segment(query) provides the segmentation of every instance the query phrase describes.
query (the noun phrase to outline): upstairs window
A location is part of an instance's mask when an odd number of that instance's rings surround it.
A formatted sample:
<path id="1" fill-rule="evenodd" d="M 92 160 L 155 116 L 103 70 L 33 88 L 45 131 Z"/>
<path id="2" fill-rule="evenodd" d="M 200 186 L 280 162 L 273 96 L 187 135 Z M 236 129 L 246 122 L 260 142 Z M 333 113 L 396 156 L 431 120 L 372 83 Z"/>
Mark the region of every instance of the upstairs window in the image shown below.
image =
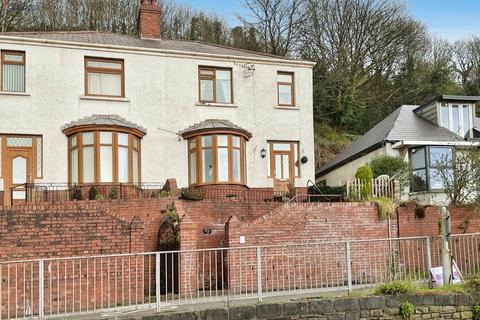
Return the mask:
<path id="1" fill-rule="evenodd" d="M 277 82 L 278 104 L 280 106 L 295 106 L 294 87 L 294 74 L 289 72 L 278 72 L 277 77 Z"/>
<path id="2" fill-rule="evenodd" d="M 472 109 L 471 105 L 454 104 L 450 103 L 442 103 L 440 107 L 440 123 L 442 127 L 446 128 L 455 133 L 465 138 L 470 138 L 472 135 L 471 131 L 472 127 Z"/>
<path id="3" fill-rule="evenodd" d="M 224 103 L 228 104 L 233 103 L 232 80 L 232 70 L 230 69 L 210 67 L 199 67 L 199 101 L 202 103 Z"/>
<path id="4" fill-rule="evenodd" d="M 90 96 L 119 97 L 125 97 L 124 88 L 124 61 L 120 60 L 100 58 L 85 58 L 85 95 Z"/>
<path id="5" fill-rule="evenodd" d="M 1 51 L 2 75 L 2 85 L 1 90 L 7 92 L 25 92 L 25 52 L 9 51 Z"/>

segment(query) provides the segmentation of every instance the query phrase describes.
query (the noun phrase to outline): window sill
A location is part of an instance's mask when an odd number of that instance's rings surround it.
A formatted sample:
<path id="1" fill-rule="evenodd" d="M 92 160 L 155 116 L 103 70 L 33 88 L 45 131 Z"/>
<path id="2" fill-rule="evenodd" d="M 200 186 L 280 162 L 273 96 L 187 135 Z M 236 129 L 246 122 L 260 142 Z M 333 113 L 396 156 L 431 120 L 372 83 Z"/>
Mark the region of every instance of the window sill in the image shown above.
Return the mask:
<path id="1" fill-rule="evenodd" d="M 296 106 L 275 106 L 275 109 L 293 110 L 300 110 L 300 107 Z"/>
<path id="2" fill-rule="evenodd" d="M 430 189 L 432 190 L 416 191 L 409 192 L 409 195 L 414 195 L 431 194 L 438 194 L 445 193 L 445 191 L 441 189 Z"/>
<path id="3" fill-rule="evenodd" d="M 238 105 L 234 104 L 219 103 L 197 102 L 196 103 L 197 106 L 215 107 L 235 108 L 238 108 Z"/>
<path id="4" fill-rule="evenodd" d="M 87 100 L 102 101 L 106 101 L 123 102 L 130 102 L 130 99 L 126 98 L 110 97 L 92 96 L 84 96 L 80 96 L 81 101 L 82 100 Z"/>
<path id="5" fill-rule="evenodd" d="M 24 92 L 12 92 L 4 91 L 0 91 L 0 95 L 4 95 L 17 96 L 30 96 L 30 93 Z"/>

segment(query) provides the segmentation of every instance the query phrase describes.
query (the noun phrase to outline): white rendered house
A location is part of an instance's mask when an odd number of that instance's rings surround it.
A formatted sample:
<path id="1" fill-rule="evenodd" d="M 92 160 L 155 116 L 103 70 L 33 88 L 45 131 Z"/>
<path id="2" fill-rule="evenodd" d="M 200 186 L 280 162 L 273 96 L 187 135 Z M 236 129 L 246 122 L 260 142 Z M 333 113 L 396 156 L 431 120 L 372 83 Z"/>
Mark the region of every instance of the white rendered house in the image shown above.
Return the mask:
<path id="1" fill-rule="evenodd" d="M 304 188 L 309 180 L 314 178 L 314 163 L 312 73 L 313 63 L 197 42 L 167 40 L 159 38 L 161 13 L 155 1 L 142 1 L 139 18 L 140 37 L 87 31 L 83 32 L 0 33 L 1 66 L 0 189 L 4 204 L 10 204 L 13 197 L 24 198 L 21 184 L 61 182 L 71 184 L 161 182 L 174 177 L 181 187 L 201 185 L 235 185 L 253 188 L 271 188 L 286 182 Z"/>

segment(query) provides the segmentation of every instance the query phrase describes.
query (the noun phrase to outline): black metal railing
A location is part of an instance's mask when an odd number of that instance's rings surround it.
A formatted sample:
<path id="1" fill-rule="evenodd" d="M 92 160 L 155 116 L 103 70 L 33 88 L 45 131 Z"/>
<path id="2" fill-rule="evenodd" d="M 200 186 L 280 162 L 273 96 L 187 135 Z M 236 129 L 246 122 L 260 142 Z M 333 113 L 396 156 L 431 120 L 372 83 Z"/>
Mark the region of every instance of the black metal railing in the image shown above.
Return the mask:
<path id="1" fill-rule="evenodd" d="M 221 200 L 230 201 L 253 202 L 285 202 L 292 198 L 292 197 L 296 195 L 289 192 L 281 192 L 267 189 L 224 187 L 192 187 L 181 189 L 180 197 L 186 200 Z"/>
<path id="2" fill-rule="evenodd" d="M 29 203 L 38 203 L 43 202 L 58 203 L 71 201 L 94 200 L 103 201 L 121 199 L 119 200 L 140 199 L 164 197 L 169 196 L 168 192 L 164 190 L 164 183 L 89 183 L 81 184 L 59 183 L 26 183 L 11 188 L 11 195 L 12 203 L 24 202 Z"/>

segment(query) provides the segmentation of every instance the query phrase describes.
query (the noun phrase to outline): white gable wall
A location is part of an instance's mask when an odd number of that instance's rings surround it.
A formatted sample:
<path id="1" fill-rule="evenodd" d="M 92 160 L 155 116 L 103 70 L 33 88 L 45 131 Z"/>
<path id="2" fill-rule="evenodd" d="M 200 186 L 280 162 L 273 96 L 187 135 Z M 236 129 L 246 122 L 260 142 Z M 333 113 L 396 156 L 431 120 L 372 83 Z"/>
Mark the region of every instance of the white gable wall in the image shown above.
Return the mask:
<path id="1" fill-rule="evenodd" d="M 321 181 L 325 180 L 327 185 L 332 186 L 338 186 L 345 185 L 348 179 L 352 179 L 355 178 L 356 170 L 360 167 L 370 163 L 374 159 L 380 156 L 388 155 L 393 156 L 399 156 L 398 150 L 392 149 L 392 146 L 389 142 L 384 145 L 374 150 L 331 171 L 317 179 L 317 183 Z"/>

